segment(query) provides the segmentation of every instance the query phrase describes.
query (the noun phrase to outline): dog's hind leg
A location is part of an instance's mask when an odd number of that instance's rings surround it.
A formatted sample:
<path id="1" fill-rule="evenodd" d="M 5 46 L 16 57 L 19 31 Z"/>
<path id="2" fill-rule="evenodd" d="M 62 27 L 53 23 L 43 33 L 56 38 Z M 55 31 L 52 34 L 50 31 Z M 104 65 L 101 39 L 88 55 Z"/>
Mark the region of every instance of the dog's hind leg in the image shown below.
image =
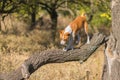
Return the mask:
<path id="1" fill-rule="evenodd" d="M 84 25 L 85 32 L 87 36 L 87 44 L 90 44 L 90 38 L 88 32 L 88 25 L 86 21 L 85 20 Z"/>

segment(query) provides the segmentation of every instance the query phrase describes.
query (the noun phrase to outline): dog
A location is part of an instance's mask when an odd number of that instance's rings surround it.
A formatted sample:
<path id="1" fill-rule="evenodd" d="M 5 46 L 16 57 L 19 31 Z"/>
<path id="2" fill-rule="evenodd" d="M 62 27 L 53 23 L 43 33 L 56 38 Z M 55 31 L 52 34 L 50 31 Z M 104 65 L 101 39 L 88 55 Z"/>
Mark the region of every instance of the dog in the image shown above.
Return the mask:
<path id="1" fill-rule="evenodd" d="M 60 44 L 63 45 L 67 44 L 65 48 L 62 50 L 67 51 L 71 49 L 73 50 L 73 46 L 75 39 L 76 36 L 78 40 L 77 39 L 76 43 L 79 43 L 80 39 L 80 31 L 83 27 L 87 36 L 87 44 L 90 44 L 90 38 L 88 32 L 88 25 L 86 17 L 86 16 L 83 12 L 83 14 L 75 18 L 75 20 L 74 20 L 63 30 L 59 30 L 60 38 Z"/>

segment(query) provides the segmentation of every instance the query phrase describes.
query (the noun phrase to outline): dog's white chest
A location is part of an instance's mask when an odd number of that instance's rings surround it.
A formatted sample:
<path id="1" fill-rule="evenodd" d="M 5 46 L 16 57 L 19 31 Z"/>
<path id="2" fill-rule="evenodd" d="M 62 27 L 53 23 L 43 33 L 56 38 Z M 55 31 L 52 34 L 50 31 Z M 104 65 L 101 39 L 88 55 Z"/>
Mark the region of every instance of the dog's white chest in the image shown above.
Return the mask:
<path id="1" fill-rule="evenodd" d="M 72 30 L 69 24 L 65 29 L 65 33 L 68 32 L 68 33 L 72 33 Z"/>

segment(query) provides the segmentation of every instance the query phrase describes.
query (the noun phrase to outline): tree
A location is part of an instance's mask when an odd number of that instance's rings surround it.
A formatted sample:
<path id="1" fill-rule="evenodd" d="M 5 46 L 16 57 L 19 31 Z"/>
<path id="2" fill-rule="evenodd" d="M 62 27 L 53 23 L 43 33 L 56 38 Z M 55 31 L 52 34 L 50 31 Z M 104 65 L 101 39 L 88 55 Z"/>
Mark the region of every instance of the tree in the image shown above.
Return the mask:
<path id="1" fill-rule="evenodd" d="M 61 7 L 65 8 L 65 3 L 68 2 L 73 2 L 75 1 L 67 0 L 51 0 L 53 1 L 49 0 L 42 0 L 37 2 L 43 10 L 45 10 L 49 13 L 51 21 L 51 30 L 52 34 L 51 32 L 52 36 L 51 34 L 52 39 L 51 37 L 52 41 L 55 41 L 56 30 L 57 26 L 57 23 L 58 19 L 57 21 L 58 15 L 57 9 L 59 9 Z"/>
<path id="2" fill-rule="evenodd" d="M 103 72 L 102 80 L 119 80 L 120 78 L 120 34 L 119 36 L 120 32 L 120 25 L 119 27 L 120 23 L 120 13 L 119 15 L 120 11 L 120 6 L 119 8 L 120 4 L 120 0 L 112 0 L 112 6 L 111 4 L 112 14 L 112 30 L 109 40 L 106 44 L 105 55 L 105 63 L 104 67 Z"/>
<path id="3" fill-rule="evenodd" d="M 36 17 L 37 13 L 38 15 L 39 9 L 38 3 L 37 5 L 38 0 L 26 0 L 21 3 L 23 3 L 19 9 L 18 12 L 18 13 L 22 12 L 20 11 L 23 10 L 23 15 L 26 14 L 27 14 L 29 18 L 30 15 L 30 21 L 31 19 L 30 24 L 31 22 L 30 26 L 30 30 L 33 30 L 35 27 Z"/>
<path id="4" fill-rule="evenodd" d="M 17 8 L 18 4 L 21 4 L 21 2 L 17 2 L 14 0 L 15 1 L 9 0 L 3 0 L 1 1 L 0 2 L 0 14 L 7 13 L 5 14 L 13 13 L 16 8 Z"/>
<path id="5" fill-rule="evenodd" d="M 21 1 L 11 0 L 1 0 L 0 3 L 0 32 L 1 30 L 1 26 L 2 28 L 1 24 L 2 20 L 4 23 L 4 19 L 7 15 L 8 17 L 8 13 L 9 14 L 16 12 L 17 8 L 18 10 L 19 5 L 23 4 L 22 3 L 22 0 Z"/>

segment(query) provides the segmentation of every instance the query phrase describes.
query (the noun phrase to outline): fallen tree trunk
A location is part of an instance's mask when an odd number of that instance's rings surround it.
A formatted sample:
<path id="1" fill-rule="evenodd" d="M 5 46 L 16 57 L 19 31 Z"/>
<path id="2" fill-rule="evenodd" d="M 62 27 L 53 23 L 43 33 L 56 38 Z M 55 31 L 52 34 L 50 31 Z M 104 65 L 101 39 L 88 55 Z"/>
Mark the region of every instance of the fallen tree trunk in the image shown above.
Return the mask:
<path id="1" fill-rule="evenodd" d="M 83 62 L 87 59 L 88 59 L 91 54 L 102 44 L 106 41 L 105 38 L 105 36 L 101 34 L 97 33 L 96 33 L 91 40 L 91 43 L 90 44 L 86 44 L 81 47 L 80 48 L 80 49 L 71 50 L 66 52 L 62 51 L 61 49 L 53 50 L 49 50 L 43 51 L 39 53 L 36 53 L 26 60 L 24 62 L 19 68 L 7 74 L 3 75 L 0 76 L 0 79 L 11 80 L 26 80 L 24 79 L 29 78 L 29 76 L 39 68 L 44 65 L 50 63 L 60 63 L 70 61 L 77 61 L 81 60 L 79 61 Z"/>

